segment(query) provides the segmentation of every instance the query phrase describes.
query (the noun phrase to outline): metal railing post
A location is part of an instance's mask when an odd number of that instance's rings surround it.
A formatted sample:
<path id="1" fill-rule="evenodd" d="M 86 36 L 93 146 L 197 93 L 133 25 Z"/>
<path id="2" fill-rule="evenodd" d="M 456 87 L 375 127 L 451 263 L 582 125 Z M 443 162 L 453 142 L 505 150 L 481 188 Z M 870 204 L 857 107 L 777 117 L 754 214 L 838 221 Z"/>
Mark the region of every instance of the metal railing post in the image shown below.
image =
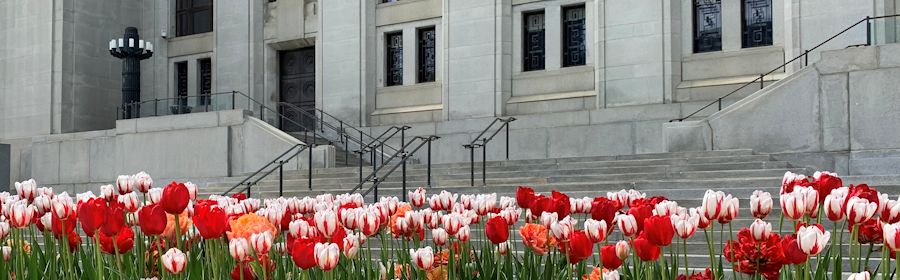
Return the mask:
<path id="1" fill-rule="evenodd" d="M 236 109 L 236 104 L 235 106 L 236 100 L 236 95 L 235 91 L 230 92 L 232 93 L 231 104 L 232 110 Z"/>
<path id="2" fill-rule="evenodd" d="M 407 157 L 408 155 L 404 152 L 402 152 L 402 157 L 401 159 L 402 163 L 402 167 L 401 171 L 402 173 L 402 196 L 403 200 L 402 201 L 406 202 L 407 200 L 407 189 L 406 184 L 407 180 L 406 175 L 406 163 Z"/>
<path id="3" fill-rule="evenodd" d="M 427 187 L 431 187 L 432 186 L 431 181 L 431 161 L 432 163 L 431 154 L 431 137 L 428 138 L 427 157 Z"/>
<path id="4" fill-rule="evenodd" d="M 260 119 L 264 121 L 264 122 L 266 121 L 264 117 L 264 105 L 262 104 L 260 104 Z"/>
<path id="5" fill-rule="evenodd" d="M 251 197 L 252 185 L 252 183 L 249 182 L 247 183 L 248 185 L 246 189 L 247 191 L 247 196 L 248 198 Z"/>
<path id="6" fill-rule="evenodd" d="M 808 58 L 809 50 L 805 50 L 804 55 L 804 66 L 808 66 Z"/>
<path id="7" fill-rule="evenodd" d="M 506 124 L 505 122 L 506 144 L 506 160 L 509 160 L 509 144 L 510 140 L 509 135 L 509 121 L 511 121 L 512 120 L 508 120 Z"/>
<path id="8" fill-rule="evenodd" d="M 487 143 L 487 139 L 483 139 L 482 152 L 483 152 L 482 159 L 482 176 L 483 186 L 486 186 L 486 153 Z"/>
<path id="9" fill-rule="evenodd" d="M 764 87 L 764 78 L 765 74 L 760 74 L 760 89 L 763 89 Z"/>
<path id="10" fill-rule="evenodd" d="M 721 111 L 722 109 L 722 98 L 718 98 L 717 100 L 718 106 L 718 111 Z"/>
<path id="11" fill-rule="evenodd" d="M 154 99 L 155 103 L 154 104 L 154 116 L 159 116 L 158 111 L 158 106 L 159 108 L 158 103 L 159 99 Z"/>
<path id="12" fill-rule="evenodd" d="M 280 161 L 279 164 L 279 195 L 280 197 L 283 196 L 283 167 L 284 161 Z"/>
<path id="13" fill-rule="evenodd" d="M 360 148 L 358 156 L 359 160 L 359 182 L 362 183 L 363 181 L 363 158 L 364 148 L 362 144 L 362 139 L 363 132 L 359 130 L 361 142 L 360 143 Z"/>
<path id="14" fill-rule="evenodd" d="M 470 148 L 470 186 L 474 186 L 474 145 L 470 145 L 469 150 Z"/>
<path id="15" fill-rule="evenodd" d="M 315 145 L 311 144 L 307 146 L 308 154 L 309 154 L 308 159 L 308 189 L 312 191 L 312 177 L 313 171 L 312 173 L 313 167 L 313 149 Z"/>
<path id="16" fill-rule="evenodd" d="M 866 45 L 869 46 L 871 46 L 872 37 L 871 34 L 871 19 L 868 15 L 865 19 L 866 21 L 866 31 L 867 41 Z"/>

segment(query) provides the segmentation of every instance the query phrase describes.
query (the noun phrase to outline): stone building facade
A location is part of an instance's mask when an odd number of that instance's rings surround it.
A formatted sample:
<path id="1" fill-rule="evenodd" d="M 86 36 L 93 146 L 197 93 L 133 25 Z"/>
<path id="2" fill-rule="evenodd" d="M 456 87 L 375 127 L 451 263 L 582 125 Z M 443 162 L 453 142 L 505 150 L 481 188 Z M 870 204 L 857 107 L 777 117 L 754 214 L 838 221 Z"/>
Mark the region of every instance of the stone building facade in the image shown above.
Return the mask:
<path id="1" fill-rule="evenodd" d="M 0 56 L 0 142 L 11 144 L 12 180 L 31 177 L 35 167 L 31 147 L 36 136 L 115 129 L 120 101 L 121 63 L 107 53 L 107 40 L 120 37 L 126 26 L 137 26 L 143 38 L 157 47 L 152 58 L 142 63 L 142 101 L 192 96 L 187 102 L 196 110 L 249 105 L 215 93 L 239 91 L 275 109 L 279 102 L 317 108 L 375 134 L 394 125 L 412 125 L 411 135 L 439 135 L 443 137 L 435 150 L 437 162 L 454 162 L 468 159 L 460 146 L 468 142 L 497 116 L 516 116 L 509 140 L 513 158 L 543 158 L 664 152 L 663 123 L 685 116 L 866 17 L 900 13 L 898 0 L 664 0 L 117 0 L 0 0 Z M 809 55 L 810 61 L 817 61 L 820 52 L 866 43 L 867 31 L 857 27 Z M 767 85 L 801 69 L 804 62 L 798 61 L 763 79 Z M 893 23 L 886 23 L 869 32 L 882 32 L 881 40 L 894 40 Z M 729 97 L 726 106 L 758 90 L 750 86 Z M 154 110 L 169 110 L 172 103 L 154 104 Z M 489 158 L 501 156 L 501 148 L 489 150 Z M 714 113 L 713 107 L 696 116 Z M 262 117 L 272 124 L 277 119 Z"/>

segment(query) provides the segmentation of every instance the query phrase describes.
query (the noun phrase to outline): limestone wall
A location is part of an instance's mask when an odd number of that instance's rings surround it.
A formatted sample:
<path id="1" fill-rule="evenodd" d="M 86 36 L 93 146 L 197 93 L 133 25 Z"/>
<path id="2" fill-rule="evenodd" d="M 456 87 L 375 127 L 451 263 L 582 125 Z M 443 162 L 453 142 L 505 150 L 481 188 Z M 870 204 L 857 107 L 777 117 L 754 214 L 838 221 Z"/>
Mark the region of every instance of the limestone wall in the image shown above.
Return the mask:
<path id="1" fill-rule="evenodd" d="M 238 110 L 145 118 L 117 121 L 117 129 L 34 137 L 31 149 L 32 176 L 42 185 L 54 186 L 63 190 L 83 191 L 83 187 L 95 189 L 96 185 L 113 182 L 119 174 L 132 174 L 146 170 L 159 184 L 172 180 L 190 180 L 200 183 L 222 180 L 226 177 L 239 176 L 255 171 L 294 145 L 301 142 L 271 126 Z M 332 166 L 334 159 L 334 148 L 330 146 L 319 146 L 313 152 L 313 166 Z M 306 169 L 308 153 L 304 152 L 301 156 L 302 161 L 293 161 L 284 167 L 288 170 Z"/>
<path id="2" fill-rule="evenodd" d="M 779 154 L 802 161 L 825 161 L 836 169 L 853 174 L 874 174 L 895 173 L 900 160 L 896 150 L 900 148 L 900 114 L 897 110 L 900 98 L 896 91 L 900 83 L 900 44 L 853 48 L 823 52 L 821 60 L 786 79 L 746 98 L 703 120 L 664 124 L 666 151 L 711 150 L 750 148 L 758 152 Z"/>

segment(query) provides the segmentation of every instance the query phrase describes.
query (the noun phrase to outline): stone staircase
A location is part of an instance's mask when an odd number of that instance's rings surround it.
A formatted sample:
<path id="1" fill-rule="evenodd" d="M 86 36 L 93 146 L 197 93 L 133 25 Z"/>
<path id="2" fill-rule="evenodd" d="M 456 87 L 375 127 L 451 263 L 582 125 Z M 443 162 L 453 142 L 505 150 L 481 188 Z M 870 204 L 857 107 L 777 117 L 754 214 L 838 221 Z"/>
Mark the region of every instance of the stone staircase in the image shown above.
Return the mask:
<path id="1" fill-rule="evenodd" d="M 292 136 L 301 141 L 307 139 L 311 139 L 311 142 L 317 146 L 322 145 L 331 145 L 335 147 L 335 167 L 351 167 L 359 165 L 359 156 L 352 151 L 348 151 L 339 145 L 336 145 L 331 139 L 324 138 L 319 135 L 315 137 L 311 135 L 306 135 L 302 132 L 287 132 Z M 364 159 L 363 164 L 364 166 L 368 166 L 369 162 Z"/>
<path id="2" fill-rule="evenodd" d="M 481 185 L 481 163 L 476 163 L 475 186 L 470 186 L 470 163 L 436 164 L 432 166 L 432 186 L 427 189 L 429 195 L 444 190 L 465 194 L 495 192 L 499 195 L 514 197 L 516 188 L 521 185 L 527 185 L 542 193 L 558 190 L 574 198 L 604 196 L 606 192 L 624 189 L 637 189 L 651 196 L 663 195 L 685 207 L 695 207 L 700 205 L 704 192 L 708 189 L 720 190 L 741 198 L 740 216 L 732 224 L 735 234 L 741 228 L 748 226 L 754 219 L 750 216 L 749 197 L 755 189 L 771 192 L 775 200 L 775 209 L 768 220 L 777 230 L 780 211 L 777 198 L 784 171 L 807 174 L 812 174 L 815 170 L 793 167 L 789 162 L 774 160 L 771 156 L 755 154 L 752 150 L 722 150 L 712 151 L 549 159 L 494 161 L 487 162 L 487 185 Z M 359 183 L 359 167 L 314 169 L 312 190 L 308 190 L 306 170 L 285 173 L 284 196 L 312 196 L 324 193 L 338 194 L 348 192 Z M 900 193 L 900 176 L 842 176 L 845 184 L 869 183 L 885 193 L 894 194 Z M 691 267 L 701 268 L 709 265 L 707 243 L 701 230 L 688 241 L 688 261 Z M 407 191 L 426 185 L 426 165 L 410 164 L 407 168 Z M 379 186 L 379 196 L 402 196 L 401 174 L 399 169 Z M 253 197 L 270 198 L 279 196 L 277 177 L 270 177 L 252 190 Z M 230 180 L 238 181 L 239 176 L 220 183 L 211 183 L 201 191 L 202 195 L 219 194 L 233 185 Z M 715 244 L 721 244 L 721 234 L 729 235 L 727 229 L 715 224 Z M 871 261 L 873 269 L 880 260 L 880 251 L 875 251 Z M 785 221 L 783 229 L 786 233 L 794 226 L 790 221 Z M 473 236 L 482 236 L 480 226 L 473 226 Z M 579 229 L 587 217 L 576 214 Z M 622 240 L 617 230 L 609 240 Z M 363 177 L 371 173 L 371 167 L 365 167 Z M 844 234 L 844 245 L 849 244 L 849 234 Z M 370 194 L 365 199 L 369 203 L 374 197 Z M 683 253 L 679 253 L 679 262 L 683 262 Z M 832 227 L 831 222 L 824 221 L 825 226 Z M 850 270 L 846 260 L 844 272 Z M 716 253 L 721 253 L 721 247 L 716 247 Z M 514 233 L 511 238 L 520 238 Z M 681 249 L 680 238 L 677 244 Z"/>

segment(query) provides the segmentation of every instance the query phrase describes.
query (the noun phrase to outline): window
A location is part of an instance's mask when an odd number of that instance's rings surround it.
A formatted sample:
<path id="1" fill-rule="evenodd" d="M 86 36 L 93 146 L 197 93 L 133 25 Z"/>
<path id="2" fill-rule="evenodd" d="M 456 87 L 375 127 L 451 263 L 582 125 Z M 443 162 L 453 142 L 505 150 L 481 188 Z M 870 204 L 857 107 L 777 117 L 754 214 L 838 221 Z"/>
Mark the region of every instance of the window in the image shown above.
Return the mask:
<path id="1" fill-rule="evenodd" d="M 385 36 L 385 51 L 386 73 L 385 86 L 403 85 L 403 43 L 402 32 L 386 33 Z"/>
<path id="2" fill-rule="evenodd" d="M 176 0 L 176 36 L 185 36 L 195 34 L 210 32 L 213 30 L 213 8 L 212 0 Z"/>
<path id="3" fill-rule="evenodd" d="M 544 18 L 544 12 L 542 11 L 523 13 L 524 24 L 523 41 L 523 71 L 543 70 L 545 65 L 545 41 Z"/>
<path id="4" fill-rule="evenodd" d="M 207 105 L 211 105 L 211 82 L 212 76 L 211 59 L 207 58 L 198 60 L 199 76 L 199 93 L 198 106 Z"/>
<path id="5" fill-rule="evenodd" d="M 585 9 L 582 4 L 581 6 L 568 7 L 563 9 L 563 16 L 562 20 L 563 32 L 563 67 L 585 65 L 586 61 L 585 40 Z"/>
<path id="6" fill-rule="evenodd" d="M 418 30 L 417 68 L 418 68 L 417 80 L 419 83 L 426 82 L 431 82 L 435 81 L 436 69 L 435 63 L 436 57 L 435 38 L 436 34 L 433 25 L 432 27 L 422 28 Z"/>
<path id="7" fill-rule="evenodd" d="M 175 63 L 176 73 L 175 72 L 176 78 L 176 91 L 177 97 L 182 97 L 186 99 L 188 95 L 188 66 L 186 61 L 180 62 Z"/>
<path id="8" fill-rule="evenodd" d="M 694 52 L 696 53 L 716 51 L 720 51 L 722 47 L 721 38 L 721 0 L 694 0 L 694 13 L 693 17 L 694 25 Z"/>
<path id="9" fill-rule="evenodd" d="M 742 47 L 746 48 L 762 46 L 768 46 L 773 44 L 772 0 L 743 0 L 742 11 Z"/>

